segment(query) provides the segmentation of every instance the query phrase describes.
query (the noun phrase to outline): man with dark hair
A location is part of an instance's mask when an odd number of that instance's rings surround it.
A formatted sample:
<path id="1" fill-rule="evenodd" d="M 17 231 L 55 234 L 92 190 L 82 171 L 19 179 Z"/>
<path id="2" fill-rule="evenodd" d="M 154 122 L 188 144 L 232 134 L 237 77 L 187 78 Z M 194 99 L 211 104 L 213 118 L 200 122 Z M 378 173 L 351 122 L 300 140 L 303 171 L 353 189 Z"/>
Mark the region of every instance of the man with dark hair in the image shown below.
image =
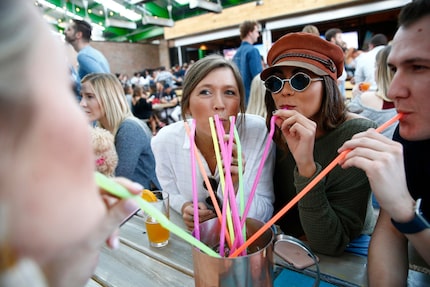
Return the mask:
<path id="1" fill-rule="evenodd" d="M 86 75 L 92 73 L 110 73 L 110 68 L 109 64 L 107 60 L 101 52 L 91 46 L 90 43 L 92 31 L 92 27 L 88 22 L 81 20 L 73 19 L 66 29 L 64 33 L 66 42 L 70 43 L 76 52 L 78 52 L 77 58 L 78 64 L 78 76 L 76 84 L 80 87 L 80 80 Z M 80 91 L 80 88 L 77 89 Z"/>
<path id="2" fill-rule="evenodd" d="M 338 46 L 345 52 L 344 49 L 344 42 L 342 38 L 342 30 L 338 28 L 332 28 L 328 30 L 327 30 L 325 34 L 325 36 L 326 40 Z M 342 74 L 337 80 L 338 87 L 344 99 L 346 99 L 346 89 L 345 84 L 347 76 L 346 70 L 344 66 L 343 65 L 343 70 Z"/>
<path id="3" fill-rule="evenodd" d="M 245 21 L 239 26 L 240 32 L 240 37 L 242 41 L 240 46 L 233 58 L 233 60 L 238 67 L 244 83 L 245 89 L 245 97 L 246 99 L 245 104 L 247 105 L 249 98 L 251 83 L 253 78 L 262 71 L 263 67 L 262 68 L 261 57 L 259 51 L 252 45 L 256 43 L 260 35 L 259 31 L 260 27 L 259 23 L 255 21 Z"/>
<path id="4" fill-rule="evenodd" d="M 376 54 L 386 46 L 388 41 L 386 36 L 382 34 L 375 34 L 370 40 L 368 46 L 368 52 L 361 54 L 357 59 L 357 63 L 355 72 L 354 77 L 354 81 L 356 85 L 358 85 L 363 82 L 370 83 L 370 87 L 369 90 L 376 90 L 375 71 Z"/>
<path id="5" fill-rule="evenodd" d="M 355 167 L 364 170 L 368 176 L 371 187 L 381 207 L 379 217 L 370 243 L 368 261 L 368 270 L 369 286 L 407 286 L 409 265 L 426 272 L 430 269 L 430 191 L 428 185 L 430 174 L 430 124 L 430 102 L 428 98 L 428 88 L 430 84 L 430 0 L 414 0 L 402 8 L 399 17 L 399 28 L 394 37 L 391 50 L 387 60 L 389 68 L 395 72 L 387 96 L 394 102 L 396 110 L 403 114 L 391 140 L 372 129 L 356 135 L 337 151 L 351 150 L 341 163 L 343 168 Z M 421 286 L 427 286 L 425 276 L 422 282 L 415 282 Z"/>
<path id="6" fill-rule="evenodd" d="M 340 48 L 342 44 L 342 30 L 338 28 L 330 28 L 332 29 L 327 30 L 325 34 L 325 36 L 326 40 L 339 46 Z"/>

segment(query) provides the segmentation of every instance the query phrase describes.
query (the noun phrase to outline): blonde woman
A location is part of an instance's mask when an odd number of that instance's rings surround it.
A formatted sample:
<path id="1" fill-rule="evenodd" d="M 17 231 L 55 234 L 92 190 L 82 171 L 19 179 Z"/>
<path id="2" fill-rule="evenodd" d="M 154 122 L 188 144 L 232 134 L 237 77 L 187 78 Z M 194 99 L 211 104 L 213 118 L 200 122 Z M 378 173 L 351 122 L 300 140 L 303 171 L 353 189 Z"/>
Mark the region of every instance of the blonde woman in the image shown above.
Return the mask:
<path id="1" fill-rule="evenodd" d="M 387 64 L 387 59 L 391 50 L 391 46 L 386 46 L 377 53 L 375 67 L 375 78 L 377 86 L 377 90 L 364 92 L 355 96 L 348 105 L 348 109 L 352 112 L 359 114 L 374 121 L 379 125 L 391 118 L 397 113 L 394 107 L 394 103 L 386 97 L 388 89 L 393 77 L 393 72 Z M 381 133 L 390 138 L 392 138 L 396 125 L 391 125 Z"/>
<path id="2" fill-rule="evenodd" d="M 81 93 L 82 98 L 80 104 L 84 111 L 87 115 L 90 122 L 96 121 L 97 125 L 110 131 L 115 136 L 115 145 L 118 156 L 118 164 L 114 174 L 117 176 L 122 176 L 138 182 L 148 189 L 159 189 L 160 187 L 155 172 L 155 161 L 150 144 L 151 136 L 148 127 L 132 115 L 125 97 L 123 91 L 121 84 L 115 75 L 104 73 L 87 74 L 82 80 Z"/>
<path id="3" fill-rule="evenodd" d="M 251 83 L 250 97 L 248 105 L 246 111 L 246 113 L 259 115 L 265 118 L 267 113 L 265 104 L 264 99 L 266 91 L 266 89 L 264 85 L 264 83 L 260 78 L 260 74 L 257 74 L 254 78 Z"/>

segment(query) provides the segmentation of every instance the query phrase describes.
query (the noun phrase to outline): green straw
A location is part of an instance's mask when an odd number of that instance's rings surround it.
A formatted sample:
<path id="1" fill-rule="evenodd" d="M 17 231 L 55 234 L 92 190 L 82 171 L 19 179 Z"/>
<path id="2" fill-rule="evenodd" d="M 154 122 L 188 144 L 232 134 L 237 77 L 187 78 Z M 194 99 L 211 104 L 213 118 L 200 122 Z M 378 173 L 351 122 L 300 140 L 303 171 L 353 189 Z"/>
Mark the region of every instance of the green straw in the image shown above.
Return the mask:
<path id="1" fill-rule="evenodd" d="M 239 184 L 239 188 L 238 190 L 240 202 L 240 214 L 243 219 L 245 205 L 244 193 L 243 186 L 243 170 L 242 153 L 242 149 L 240 141 L 240 138 L 236 127 L 235 125 L 234 131 L 234 135 L 236 142 L 238 158 L 238 166 Z M 242 233 L 244 240 L 246 240 L 246 224 L 243 224 Z"/>
<path id="2" fill-rule="evenodd" d="M 130 198 L 135 200 L 139 205 L 142 210 L 149 214 L 159 222 L 162 226 L 182 239 L 192 245 L 209 255 L 215 257 L 220 257 L 220 255 L 185 231 L 170 221 L 168 218 L 149 203 L 141 198 L 140 195 L 134 195 L 129 192 L 126 188 L 98 172 L 95 172 L 95 180 L 98 186 L 103 189 L 115 196 L 121 198 Z"/>

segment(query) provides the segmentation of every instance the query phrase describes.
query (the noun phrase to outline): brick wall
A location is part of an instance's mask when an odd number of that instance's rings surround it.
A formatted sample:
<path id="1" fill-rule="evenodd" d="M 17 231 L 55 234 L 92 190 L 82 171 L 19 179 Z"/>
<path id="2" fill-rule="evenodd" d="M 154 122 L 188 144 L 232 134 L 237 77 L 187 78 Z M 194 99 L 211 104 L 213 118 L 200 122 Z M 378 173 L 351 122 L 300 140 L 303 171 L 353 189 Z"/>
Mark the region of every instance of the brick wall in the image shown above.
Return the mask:
<path id="1" fill-rule="evenodd" d="M 155 68 L 160 66 L 160 54 L 158 45 L 134 43 L 110 42 L 102 42 L 94 41 L 90 44 L 103 53 L 109 62 L 112 73 L 126 73 L 130 78 L 135 71 L 140 71 L 146 68 Z"/>

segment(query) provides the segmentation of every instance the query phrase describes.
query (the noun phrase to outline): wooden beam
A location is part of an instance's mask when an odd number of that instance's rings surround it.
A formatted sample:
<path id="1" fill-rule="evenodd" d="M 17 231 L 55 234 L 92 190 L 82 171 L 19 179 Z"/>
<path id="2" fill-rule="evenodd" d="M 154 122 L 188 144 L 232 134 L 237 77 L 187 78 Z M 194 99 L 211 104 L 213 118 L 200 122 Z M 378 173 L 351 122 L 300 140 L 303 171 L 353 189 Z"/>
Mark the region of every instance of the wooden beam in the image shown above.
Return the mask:
<path id="1" fill-rule="evenodd" d="M 164 36 L 166 40 L 170 40 L 204 33 L 210 31 L 214 31 L 234 27 L 238 27 L 243 21 L 248 20 L 266 21 L 270 19 L 274 19 L 283 17 L 287 17 L 294 14 L 304 13 L 317 10 L 328 9 L 341 5 L 347 5 L 352 3 L 367 2 L 369 1 L 349 0 L 264 0 L 264 4 L 257 6 L 255 1 L 225 9 L 220 14 L 210 13 L 189 18 L 175 22 L 175 26 L 170 28 L 164 28 Z"/>

